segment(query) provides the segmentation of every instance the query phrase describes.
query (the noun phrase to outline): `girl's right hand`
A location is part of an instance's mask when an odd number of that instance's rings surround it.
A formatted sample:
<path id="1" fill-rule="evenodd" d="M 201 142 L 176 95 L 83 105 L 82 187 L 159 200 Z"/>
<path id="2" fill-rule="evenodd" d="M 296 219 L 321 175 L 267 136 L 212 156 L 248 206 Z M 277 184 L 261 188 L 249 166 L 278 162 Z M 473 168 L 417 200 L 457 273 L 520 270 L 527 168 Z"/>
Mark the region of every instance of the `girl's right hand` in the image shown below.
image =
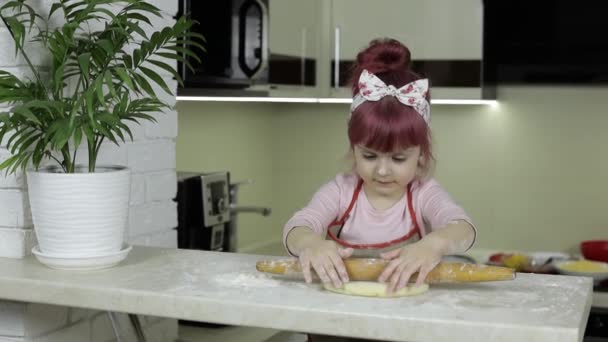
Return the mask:
<path id="1" fill-rule="evenodd" d="M 353 248 L 340 248 L 334 241 L 326 240 L 322 240 L 315 244 L 302 250 L 300 254 L 299 259 L 306 283 L 312 283 L 311 265 L 323 283 L 333 283 L 334 287 L 341 288 L 343 284 L 349 281 L 347 272 L 342 259 L 350 257 L 353 252 Z"/>

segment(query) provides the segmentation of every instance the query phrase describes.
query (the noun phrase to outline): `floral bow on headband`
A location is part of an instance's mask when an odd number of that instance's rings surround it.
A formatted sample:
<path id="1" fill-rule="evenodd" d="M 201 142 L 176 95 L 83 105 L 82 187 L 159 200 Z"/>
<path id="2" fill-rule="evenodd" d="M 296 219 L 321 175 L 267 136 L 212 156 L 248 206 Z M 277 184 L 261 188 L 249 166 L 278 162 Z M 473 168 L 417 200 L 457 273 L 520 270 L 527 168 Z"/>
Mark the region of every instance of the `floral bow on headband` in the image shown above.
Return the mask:
<path id="1" fill-rule="evenodd" d="M 351 113 L 362 103 L 368 101 L 378 101 L 387 95 L 394 96 L 397 100 L 403 104 L 414 108 L 423 118 L 428 125 L 430 118 L 430 105 L 426 98 L 428 91 L 428 79 L 420 79 L 405 85 L 397 89 L 392 85 L 387 85 L 375 75 L 364 69 L 360 76 L 358 84 L 359 88 L 359 93 L 353 99 L 351 107 Z"/>

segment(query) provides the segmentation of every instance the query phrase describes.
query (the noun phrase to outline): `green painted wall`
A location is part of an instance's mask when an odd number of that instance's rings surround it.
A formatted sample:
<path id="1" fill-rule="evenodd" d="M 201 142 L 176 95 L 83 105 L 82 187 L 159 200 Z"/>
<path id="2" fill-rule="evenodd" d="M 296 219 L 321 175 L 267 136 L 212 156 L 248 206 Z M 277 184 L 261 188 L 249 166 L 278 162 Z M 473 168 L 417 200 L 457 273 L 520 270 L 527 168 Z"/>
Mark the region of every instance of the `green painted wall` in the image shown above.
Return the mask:
<path id="1" fill-rule="evenodd" d="M 479 230 L 477 247 L 505 249 L 575 251 L 580 240 L 594 238 L 608 238 L 608 159 L 605 152 L 608 142 L 605 88 L 532 88 L 499 88 L 499 107 L 441 105 L 433 106 L 432 125 L 437 164 L 436 177 L 451 194 L 471 215 Z M 257 183 L 242 189 L 240 202 L 244 204 L 267 205 L 272 206 L 273 214 L 268 218 L 247 214 L 240 215 L 240 250 L 259 252 L 264 243 L 272 245 L 263 251 L 280 254 L 276 246 L 280 238 L 282 225 L 294 211 L 306 204 L 316 189 L 339 171 L 348 169 L 346 127 L 348 104 L 261 104 L 188 102 L 178 104 L 179 128 L 177 143 L 177 170 L 209 170 L 227 169 L 233 172 L 234 180 L 254 179 Z"/>
<path id="2" fill-rule="evenodd" d="M 274 142 L 273 137 L 273 107 L 266 104 L 182 102 L 177 104 L 178 118 L 178 134 L 176 146 L 177 171 L 209 172 L 223 170 L 231 171 L 231 182 L 252 180 L 256 183 L 242 186 L 239 191 L 239 204 L 246 205 L 272 206 L 273 190 L 276 185 L 272 180 L 272 170 Z M 237 215 L 238 224 L 240 228 L 238 236 L 238 246 L 245 247 L 264 242 L 262 238 L 268 238 L 275 224 L 270 223 L 275 215 L 264 217 L 260 215 L 246 213 Z"/>

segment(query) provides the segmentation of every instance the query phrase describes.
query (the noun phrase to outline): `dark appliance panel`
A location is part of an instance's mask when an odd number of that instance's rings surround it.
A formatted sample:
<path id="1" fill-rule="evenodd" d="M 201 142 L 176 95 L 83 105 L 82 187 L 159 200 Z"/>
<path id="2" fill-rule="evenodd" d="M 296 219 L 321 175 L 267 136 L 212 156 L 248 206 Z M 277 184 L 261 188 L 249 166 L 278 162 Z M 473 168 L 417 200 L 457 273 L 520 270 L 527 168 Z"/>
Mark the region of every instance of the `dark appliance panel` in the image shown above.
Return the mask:
<path id="1" fill-rule="evenodd" d="M 178 187 L 176 199 L 178 210 L 178 248 L 221 251 L 228 251 L 232 247 L 228 245 L 231 240 L 228 231 L 230 218 L 229 199 L 229 172 L 199 173 L 186 173 L 178 172 Z"/>
<path id="2" fill-rule="evenodd" d="M 608 342 L 608 307 L 592 306 L 591 308 L 584 335 L 583 342 Z M 604 294 L 608 293 L 608 279 L 594 284 L 593 292 Z"/>
<path id="3" fill-rule="evenodd" d="M 590 311 L 589 317 L 587 322 L 585 331 L 583 339 L 583 342 L 608 342 L 608 308 L 596 307 L 592 307 Z"/>
<path id="4" fill-rule="evenodd" d="M 485 84 L 608 84 L 608 21 L 605 16 L 608 11 L 608 1 L 584 0 L 574 2 L 567 0 L 513 0 L 509 1 L 497 0 L 484 0 L 483 75 Z"/>
<path id="5" fill-rule="evenodd" d="M 194 67 L 194 73 L 182 62 L 178 66 L 186 88 L 217 88 L 240 89 L 256 84 L 264 84 L 268 82 L 268 0 L 230 0 L 212 1 L 182 0 L 179 4 L 179 14 L 184 13 L 199 23 L 192 28 L 196 32 L 202 34 L 205 38 L 204 44 L 206 51 L 200 55 L 201 64 L 188 56 L 184 56 Z"/>

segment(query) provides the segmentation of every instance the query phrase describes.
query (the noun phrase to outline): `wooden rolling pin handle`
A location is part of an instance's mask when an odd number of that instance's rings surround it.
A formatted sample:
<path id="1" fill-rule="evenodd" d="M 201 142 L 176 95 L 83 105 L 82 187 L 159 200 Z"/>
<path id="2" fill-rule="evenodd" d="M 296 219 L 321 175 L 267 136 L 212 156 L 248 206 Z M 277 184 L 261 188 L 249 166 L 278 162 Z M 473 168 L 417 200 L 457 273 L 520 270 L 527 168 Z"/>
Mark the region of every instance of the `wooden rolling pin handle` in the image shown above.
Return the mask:
<path id="1" fill-rule="evenodd" d="M 474 264 L 458 263 L 441 263 L 428 274 L 425 282 L 432 283 L 459 282 L 477 282 L 496 281 L 513 280 L 516 274 L 514 269 L 505 267 L 494 266 Z"/>
<path id="2" fill-rule="evenodd" d="M 516 274 L 514 269 L 505 267 L 460 263 L 440 263 L 428 274 L 425 282 L 430 283 L 467 282 L 477 282 L 511 280 L 514 279 Z M 351 280 L 358 281 L 376 281 L 388 263 L 388 260 L 378 259 L 353 258 L 344 260 L 345 266 Z M 297 259 L 292 259 L 286 260 L 279 260 L 261 261 L 256 263 L 256 269 L 261 272 L 286 275 L 298 276 L 302 275 L 301 267 Z M 418 274 L 413 274 L 410 280 L 415 281 Z"/>

